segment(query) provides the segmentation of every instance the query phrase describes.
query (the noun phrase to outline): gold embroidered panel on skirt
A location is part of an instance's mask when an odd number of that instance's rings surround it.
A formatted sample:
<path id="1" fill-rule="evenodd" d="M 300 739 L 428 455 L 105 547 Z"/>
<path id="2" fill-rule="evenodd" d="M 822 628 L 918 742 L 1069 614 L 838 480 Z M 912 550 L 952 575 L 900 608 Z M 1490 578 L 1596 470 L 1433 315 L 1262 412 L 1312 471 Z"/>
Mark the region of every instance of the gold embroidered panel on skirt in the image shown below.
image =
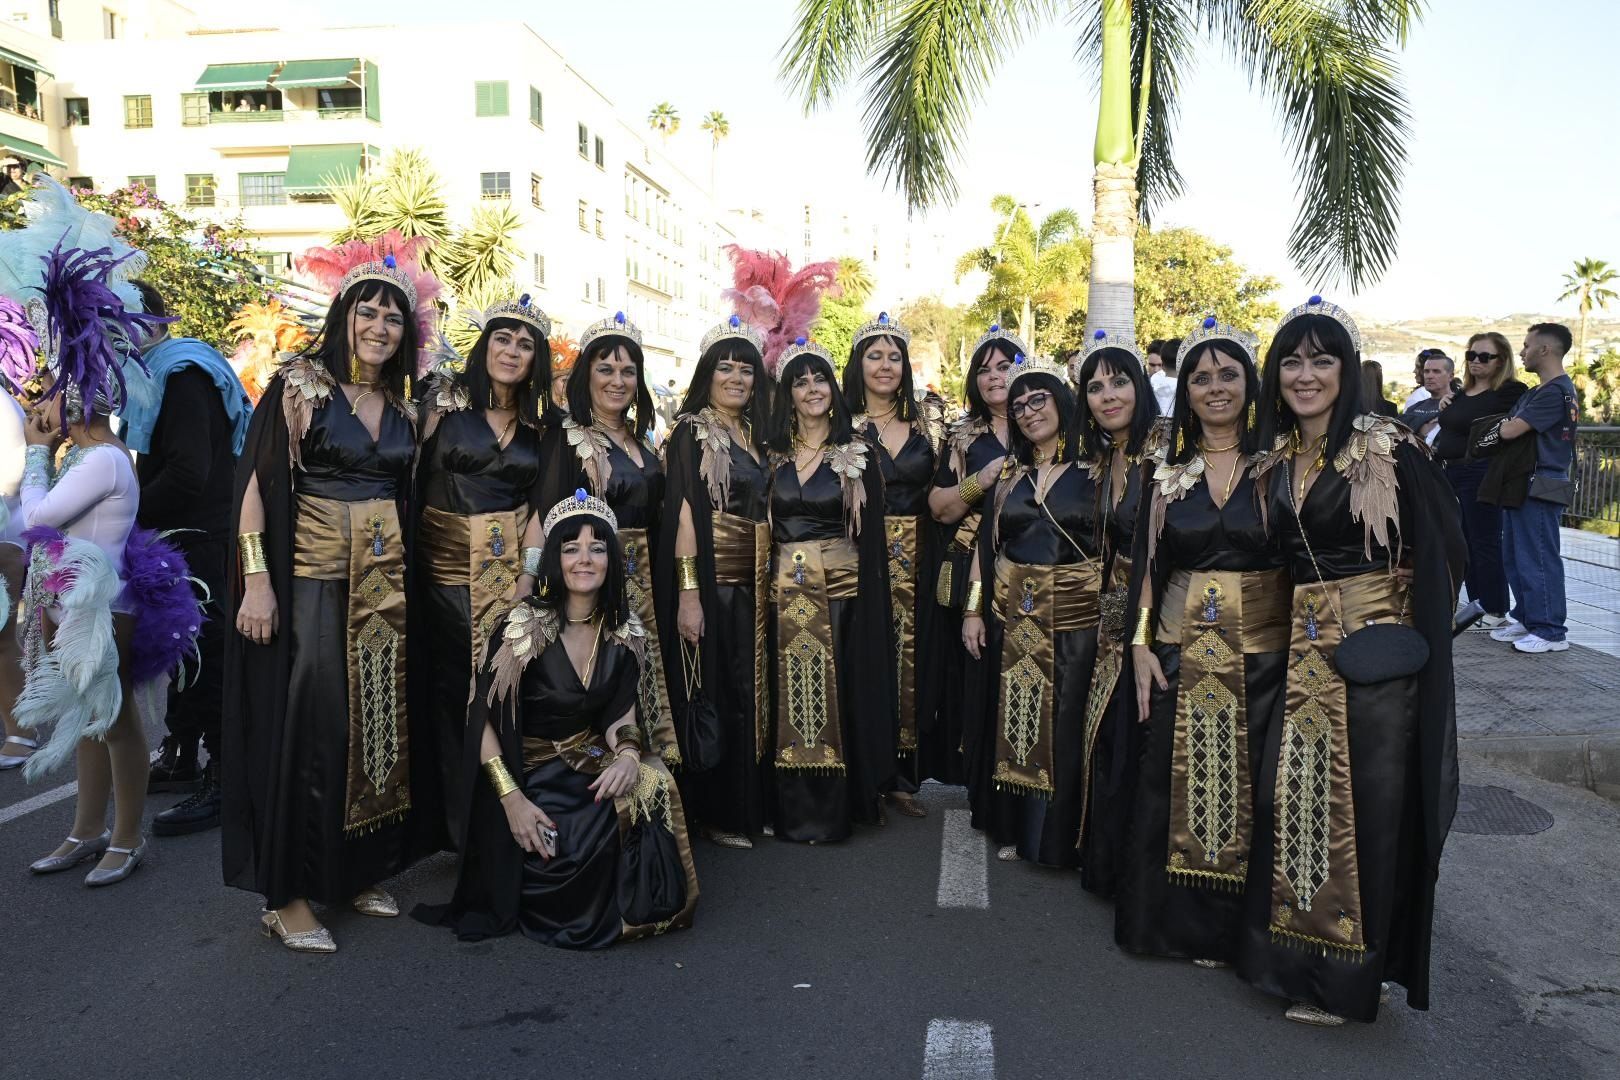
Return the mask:
<path id="1" fill-rule="evenodd" d="M 1339 581 L 1298 586 L 1294 591 L 1288 677 L 1275 794 L 1276 821 L 1270 928 L 1274 938 L 1328 951 L 1345 958 L 1362 959 L 1365 950 L 1356 844 L 1346 685 L 1332 666 L 1333 654 L 1345 635 L 1338 615 L 1351 627 L 1403 619 L 1402 588 L 1383 571 Z"/>
<path id="2" fill-rule="evenodd" d="M 757 522 L 717 510 L 712 517 L 716 581 L 718 585 L 748 587 L 753 589 L 754 615 L 754 641 L 753 645 L 755 749 L 756 763 L 762 760 L 768 740 L 770 715 L 770 682 L 768 670 L 768 639 L 771 615 L 770 528 L 768 521 Z"/>
<path id="3" fill-rule="evenodd" d="M 954 556 L 975 552 L 982 513 L 971 509 L 958 523 L 947 546 L 947 556 Z M 936 585 L 936 601 L 940 606 L 953 607 L 954 570 L 951 559 L 947 557 L 941 563 Z"/>
<path id="4" fill-rule="evenodd" d="M 1241 890 L 1246 879 L 1252 841 L 1252 781 L 1248 741 L 1245 654 L 1280 650 L 1287 625 L 1288 581 L 1280 571 L 1254 572 L 1176 571 L 1164 593 L 1160 624 L 1173 627 L 1180 638 L 1181 660 L 1173 728 L 1166 870 L 1172 883 Z M 1174 617 L 1169 616 L 1170 605 L 1178 605 Z"/>
<path id="5" fill-rule="evenodd" d="M 518 552 L 529 515 L 526 506 L 506 511 L 464 516 L 426 506 L 422 511 L 417 547 L 418 557 L 425 561 L 429 578 L 436 585 L 465 586 L 469 589 L 471 677 L 468 688 L 469 704 L 485 660 L 488 642 L 511 608 L 517 578 L 520 568 Z"/>
<path id="6" fill-rule="evenodd" d="M 1000 687 L 998 696 L 996 762 L 993 778 L 998 789 L 1050 797 L 1055 789 L 1053 717 L 1054 705 L 1055 635 L 1095 626 L 1099 617 L 1100 567 L 1095 563 L 1053 566 L 1014 563 L 999 557 L 995 565 L 994 611 L 1003 626 Z M 1069 783 L 1079 778 L 1060 778 Z"/>
<path id="7" fill-rule="evenodd" d="M 917 747 L 917 576 L 919 561 L 919 517 L 885 517 L 885 526 L 894 638 L 896 645 L 896 684 L 900 723 L 897 748 L 901 754 L 914 753 Z"/>
<path id="8" fill-rule="evenodd" d="M 1099 605 L 1099 634 L 1096 656 L 1086 705 L 1082 775 L 1087 785 L 1091 784 L 1096 739 L 1122 670 L 1125 645 L 1125 614 L 1131 569 L 1129 560 L 1116 556 L 1112 567 L 1110 587 L 1101 594 Z M 1076 846 L 1084 841 L 1091 799 L 1087 797 L 1082 800 L 1082 813 Z"/>
<path id="9" fill-rule="evenodd" d="M 853 543 L 845 539 L 777 544 L 774 601 L 776 613 L 778 679 L 775 766 L 781 769 L 819 769 L 844 772 L 845 764 L 839 705 L 838 676 L 831 621 L 830 601 L 852 599 L 858 584 L 858 555 Z"/>
<path id="10" fill-rule="evenodd" d="M 348 610 L 346 644 L 348 695 L 348 748 L 344 832 L 365 831 L 401 819 L 410 808 L 408 732 L 405 713 L 405 639 L 404 548 L 394 501 L 378 500 L 351 503 L 299 495 L 293 568 L 297 577 L 348 581 Z"/>
<path id="11" fill-rule="evenodd" d="M 681 762 L 667 692 L 664 667 L 654 605 L 650 553 L 646 529 L 624 528 L 619 533 L 625 564 L 625 582 L 628 605 L 641 621 L 646 633 L 645 659 L 641 666 L 638 688 L 638 720 L 646 750 L 657 753 L 670 766 Z"/>

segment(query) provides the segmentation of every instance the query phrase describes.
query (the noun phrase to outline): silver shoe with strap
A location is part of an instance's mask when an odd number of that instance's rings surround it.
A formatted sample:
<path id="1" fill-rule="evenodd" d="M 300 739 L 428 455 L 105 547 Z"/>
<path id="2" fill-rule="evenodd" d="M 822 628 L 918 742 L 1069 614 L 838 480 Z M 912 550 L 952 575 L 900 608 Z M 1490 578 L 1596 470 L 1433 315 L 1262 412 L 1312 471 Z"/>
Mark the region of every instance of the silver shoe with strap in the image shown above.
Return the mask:
<path id="1" fill-rule="evenodd" d="M 83 840 L 71 836 L 64 842 L 75 846 L 70 851 L 60 855 L 54 853 L 32 863 L 29 868 L 32 873 L 41 875 L 59 872 L 69 869 L 90 858 L 98 857 L 108 849 L 111 841 L 110 829 L 98 837 L 88 840 Z"/>
<path id="2" fill-rule="evenodd" d="M 377 886 L 365 890 L 356 896 L 352 902 L 353 909 L 363 915 L 382 918 L 397 917 L 400 913 L 397 901 L 388 893 Z"/>
<path id="3" fill-rule="evenodd" d="M 1335 1027 L 1345 1025 L 1345 1018 L 1328 1012 L 1316 1006 L 1303 1003 L 1297 1003 L 1290 1006 L 1284 1014 L 1287 1019 L 1299 1023 L 1321 1027 Z"/>
<path id="4" fill-rule="evenodd" d="M 0 745 L 9 744 L 15 744 L 26 749 L 31 753 L 22 755 L 6 754 L 0 754 L 0 771 L 11 770 L 25 765 L 34 750 L 38 750 L 38 744 L 36 740 L 19 736 L 7 736 Z"/>
<path id="5" fill-rule="evenodd" d="M 337 945 L 327 927 L 319 926 L 313 930 L 298 932 L 287 931 L 278 911 L 265 911 L 261 917 L 262 931 L 265 937 L 278 940 L 290 951 L 305 953 L 328 954 L 337 952 Z"/>
<path id="6" fill-rule="evenodd" d="M 110 869 L 97 868 L 89 872 L 85 879 L 85 885 L 92 887 L 105 887 L 127 879 L 141 863 L 148 847 L 148 841 L 144 838 L 133 848 L 126 848 L 111 846 L 106 848 L 105 854 L 121 854 L 125 856 L 124 862 L 116 868 Z"/>

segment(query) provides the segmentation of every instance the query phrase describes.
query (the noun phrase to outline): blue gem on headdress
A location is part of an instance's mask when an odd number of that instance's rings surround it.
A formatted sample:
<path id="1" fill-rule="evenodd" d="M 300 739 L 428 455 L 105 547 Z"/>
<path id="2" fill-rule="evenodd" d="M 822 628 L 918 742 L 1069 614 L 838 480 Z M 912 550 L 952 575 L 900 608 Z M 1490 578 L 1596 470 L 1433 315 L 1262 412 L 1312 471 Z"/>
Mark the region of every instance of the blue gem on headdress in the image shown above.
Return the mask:
<path id="1" fill-rule="evenodd" d="M 1202 324 L 1203 328 L 1207 330 L 1214 329 L 1217 324 L 1217 319 L 1212 315 L 1206 317 Z"/>
<path id="2" fill-rule="evenodd" d="M 587 501 L 588 494 L 585 488 L 581 487 L 576 489 L 574 496 L 576 502 L 582 505 Z"/>
<path id="3" fill-rule="evenodd" d="M 622 311 L 615 312 L 614 321 L 617 325 L 624 325 L 626 321 L 626 317 Z"/>
<path id="4" fill-rule="evenodd" d="M 397 265 L 397 262 L 394 255 L 390 253 L 383 260 L 385 266 L 390 270 L 396 269 Z"/>
<path id="5" fill-rule="evenodd" d="M 1026 358 L 1023 353 L 1016 353 L 1014 359 L 1014 365 L 1021 365 L 1025 362 Z"/>
<path id="6" fill-rule="evenodd" d="M 801 347 L 806 346 L 808 343 L 807 338 L 803 336 L 798 336 L 795 341 L 795 345 Z"/>
<path id="7" fill-rule="evenodd" d="M 729 325 L 734 329 L 740 326 L 740 317 L 734 314 L 729 318 Z"/>
<path id="8" fill-rule="evenodd" d="M 889 321 L 889 318 L 886 312 L 880 312 L 878 319 L 878 323 L 881 325 L 887 325 Z"/>
<path id="9" fill-rule="evenodd" d="M 1094 340 L 1101 341 L 1106 339 L 1107 333 L 1105 329 L 1097 329 L 1094 334 Z"/>
<path id="10" fill-rule="evenodd" d="M 992 324 L 989 328 L 989 333 L 998 333 L 1001 329 L 1000 324 Z"/>
<path id="11" fill-rule="evenodd" d="M 1312 295 L 1307 302 L 1307 306 L 1317 306 L 1323 304 L 1323 298 L 1319 295 Z"/>
<path id="12" fill-rule="evenodd" d="M 531 298 L 530 294 L 525 293 L 520 296 L 518 303 L 520 307 L 525 307 L 529 306 Z"/>

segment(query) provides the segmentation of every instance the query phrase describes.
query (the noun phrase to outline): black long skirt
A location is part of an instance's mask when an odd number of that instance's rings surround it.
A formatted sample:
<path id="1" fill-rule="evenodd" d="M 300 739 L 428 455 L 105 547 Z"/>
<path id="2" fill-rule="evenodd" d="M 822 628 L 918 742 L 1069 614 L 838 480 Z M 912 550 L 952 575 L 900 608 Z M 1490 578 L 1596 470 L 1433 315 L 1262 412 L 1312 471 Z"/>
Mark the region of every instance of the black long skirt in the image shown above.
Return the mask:
<path id="1" fill-rule="evenodd" d="M 1098 630 L 1094 628 L 1056 633 L 1053 687 L 1053 792 L 1050 798 L 992 790 L 990 797 L 991 834 L 999 845 L 1014 844 L 1022 860 L 1052 867 L 1071 868 L 1078 864 L 1077 846 L 1085 795 L 1084 770 L 1084 725 L 1087 699 L 1096 655 Z M 991 727 L 988 736 L 992 770 L 995 750 L 996 694 L 990 694 Z M 1000 656 L 999 628 L 997 644 L 991 655 Z"/>
<path id="2" fill-rule="evenodd" d="M 1136 722 L 1135 693 L 1129 645 L 1125 647 L 1120 674 L 1095 734 L 1085 795 L 1087 809 L 1079 844 L 1082 886 L 1088 891 L 1111 900 L 1117 895 L 1124 868 L 1139 759 L 1146 726 Z"/>
<path id="3" fill-rule="evenodd" d="M 957 726 L 960 732 L 961 757 L 973 828 L 985 832 L 992 831 L 993 785 L 996 739 L 997 672 L 992 662 L 992 653 L 988 642 L 979 659 L 974 659 L 961 643 L 961 620 L 958 613 L 951 611 L 946 620 L 953 628 L 954 638 L 946 643 L 943 679 L 942 723 L 946 727 Z"/>
<path id="4" fill-rule="evenodd" d="M 427 648 L 413 652 L 419 658 L 411 675 L 422 679 L 422 689 L 412 703 L 427 712 L 414 727 L 430 735 L 431 744 L 415 749 L 424 756 L 431 755 L 414 774 L 425 778 L 419 789 L 431 782 L 438 790 L 431 803 L 419 798 L 413 812 L 420 819 L 431 814 L 435 820 L 418 820 L 417 834 L 432 839 L 424 844 L 430 850 L 456 847 L 464 833 L 468 780 L 462 763 L 472 682 L 470 593 L 467 586 L 428 584 L 418 590 L 413 630 L 424 637 Z"/>
<path id="5" fill-rule="evenodd" d="M 723 585 L 717 587 L 717 610 L 704 612 L 705 629 L 700 648 L 719 663 L 719 685 L 705 685 L 704 692 L 717 710 L 724 744 L 721 759 L 715 767 L 700 773 L 683 772 L 680 778 L 682 796 L 696 821 L 716 830 L 758 836 L 769 821 L 768 794 L 769 746 L 762 755 L 756 735 L 755 680 L 755 588 Z"/>
<path id="6" fill-rule="evenodd" d="M 935 604 L 931 588 L 918 602 L 935 605 L 934 619 L 926 656 L 921 642 L 918 651 L 918 742 L 916 780 L 933 779 L 946 784 L 967 784 L 969 774 L 964 745 L 964 716 L 967 710 L 963 694 L 966 663 L 971 660 L 961 642 L 961 624 L 959 612 Z M 926 584 L 919 581 L 919 591 Z"/>
<path id="7" fill-rule="evenodd" d="M 1122 949 L 1138 954 L 1235 962 L 1239 948 L 1245 908 L 1243 891 L 1173 883 L 1167 874 L 1172 766 L 1181 652 L 1180 645 L 1156 644 L 1154 650 L 1170 688 L 1152 687 L 1149 722 L 1144 728 L 1116 909 L 1115 938 Z M 1287 652 L 1244 655 L 1245 703 L 1251 794 L 1257 797 L 1261 763 L 1279 718 Z M 1259 845 L 1257 836 L 1250 844 L 1251 867 Z"/>
<path id="8" fill-rule="evenodd" d="M 348 582 L 294 578 L 284 629 L 291 634 L 289 686 L 282 771 L 272 784 L 271 821 L 261 833 L 258 860 L 267 882 L 266 905 L 275 910 L 299 898 L 330 905 L 347 904 L 355 895 L 400 871 L 407 862 L 408 830 L 404 821 L 349 835 L 343 832 L 349 739 L 346 631 L 348 616 Z"/>
<path id="9" fill-rule="evenodd" d="M 1257 784 L 1253 859 L 1244 903 L 1243 938 L 1238 957 L 1238 974 L 1257 988 L 1287 1000 L 1311 1004 L 1348 1019 L 1370 1023 L 1376 1019 L 1383 980 L 1406 984 L 1413 961 L 1402 944 L 1413 937 L 1408 925 L 1419 883 L 1412 880 L 1413 850 L 1421 841 L 1423 824 L 1418 768 L 1416 676 L 1369 686 L 1347 685 L 1347 710 L 1358 872 L 1366 952 L 1358 962 L 1272 940 L 1269 923 L 1275 812 L 1275 788 L 1283 724 L 1278 720 L 1269 732 Z"/>

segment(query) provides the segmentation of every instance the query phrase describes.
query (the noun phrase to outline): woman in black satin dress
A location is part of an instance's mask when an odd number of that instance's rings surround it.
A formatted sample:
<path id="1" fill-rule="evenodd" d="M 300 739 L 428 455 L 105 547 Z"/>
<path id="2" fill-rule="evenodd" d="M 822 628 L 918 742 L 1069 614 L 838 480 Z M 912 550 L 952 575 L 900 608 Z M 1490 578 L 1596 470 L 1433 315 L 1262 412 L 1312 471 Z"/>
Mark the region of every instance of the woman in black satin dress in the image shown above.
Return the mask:
<path id="1" fill-rule="evenodd" d="M 1157 418 L 1157 403 L 1146 376 L 1145 362 L 1132 344 L 1113 342 L 1099 330 L 1084 355 L 1071 362 L 1081 407 L 1081 456 L 1098 480 L 1104 568 L 1098 651 L 1086 713 L 1084 765 L 1086 792 L 1079 841 L 1081 882 L 1088 891 L 1110 898 L 1116 893 L 1129 815 L 1139 741 L 1125 620 L 1137 514 L 1145 479 L 1144 458 L 1163 437 Z"/>
<path id="2" fill-rule="evenodd" d="M 226 883 L 264 895 L 264 930 L 295 951 L 332 953 L 337 947 L 308 905 L 313 902 L 376 916 L 397 916 L 397 904 L 376 885 L 406 865 L 413 751 L 433 753 L 432 732 L 410 730 L 405 702 L 405 508 L 417 442 L 408 386 L 418 349 L 412 278 L 391 259 L 352 270 L 314 345 L 279 368 L 255 411 L 236 476 L 238 539 L 262 543 L 264 569 L 247 559 L 231 576 L 239 617 L 227 653 L 222 846 Z"/>
<path id="3" fill-rule="evenodd" d="M 643 751 L 636 716 L 645 633 L 628 604 L 612 513 L 601 501 L 580 491 L 546 513 L 539 596 L 527 598 L 510 609 L 489 646 L 490 658 L 480 680 L 460 762 L 471 801 L 455 892 L 449 905 L 419 907 L 414 917 L 453 929 L 461 940 L 473 941 L 514 932 L 562 949 L 593 949 L 690 925 L 699 891 L 686 836 L 685 816 L 673 781 L 657 754 Z"/>
<path id="4" fill-rule="evenodd" d="M 1281 720 L 1271 728 L 1257 778 L 1253 865 L 1249 878 L 1238 972 L 1248 983 L 1291 1002 L 1288 1019 L 1323 1026 L 1376 1019 L 1383 982 L 1402 984 L 1410 1008 L 1428 1008 L 1430 946 L 1438 865 L 1457 799 L 1455 707 L 1451 643 L 1452 616 L 1466 556 L 1456 501 L 1423 442 L 1402 425 L 1364 412 L 1358 395 L 1359 332 L 1347 312 L 1316 297 L 1285 317 L 1268 351 L 1259 404 L 1261 441 L 1272 453 L 1260 467 L 1262 494 L 1292 582 L 1287 672 Z M 1379 627 L 1392 644 L 1356 665 L 1354 638 L 1373 622 L 1409 626 L 1414 633 Z"/>
<path id="5" fill-rule="evenodd" d="M 420 512 L 414 570 L 420 648 L 413 651 L 414 702 L 437 739 L 418 756 L 418 772 L 435 767 L 444 810 L 442 823 L 424 794 L 431 787 L 423 778 L 413 809 L 428 849 L 452 845 L 462 832 L 466 798 L 459 767 L 473 685 L 491 632 L 513 599 L 521 565 L 521 543 L 531 514 L 530 493 L 540 470 L 540 421 L 549 384 L 549 319 L 525 297 L 496 305 L 484 313 L 483 328 L 461 375 L 445 370 L 425 387 L 422 449 L 417 472 Z"/>
<path id="6" fill-rule="evenodd" d="M 1023 859 L 1054 867 L 1075 867 L 1084 798 L 1084 722 L 1097 645 L 1102 570 L 1097 482 L 1079 458 L 1076 403 L 1063 368 L 1047 359 L 1016 359 L 1009 392 L 1013 468 L 1004 474 L 981 530 L 981 556 L 964 610 L 963 642 L 972 655 L 988 657 L 1000 680 L 992 714 L 993 761 L 989 827 L 1003 861 Z"/>
<path id="7" fill-rule="evenodd" d="M 679 765 L 680 755 L 672 721 L 660 631 L 673 612 L 655 603 L 654 576 L 673 572 L 673 560 L 662 556 L 660 529 L 665 487 L 662 462 L 646 437 L 654 417 L 652 398 L 646 379 L 640 329 L 620 314 L 591 326 L 580 336 L 579 355 L 567 382 L 568 415 L 547 431 L 542 451 L 544 465 L 534 504 L 548 507 L 580 487 L 603 499 L 617 516 L 620 548 L 624 557 L 628 602 L 648 633 L 638 710 L 644 746 L 661 755 L 668 766 Z"/>
<path id="8" fill-rule="evenodd" d="M 995 324 L 982 336 L 972 352 L 965 380 L 968 407 L 965 415 L 949 423 L 928 496 L 928 510 L 945 531 L 933 592 L 937 606 L 940 676 L 939 738 L 924 741 L 921 769 L 928 775 L 960 775 L 966 786 L 975 829 L 988 828 L 987 808 L 994 742 L 991 721 L 997 677 L 962 645 L 961 611 L 978 551 L 978 534 L 986 501 L 992 498 L 1006 458 L 1008 441 L 1007 393 L 1014 356 L 1028 352 L 1019 338 Z"/>
<path id="9" fill-rule="evenodd" d="M 1246 413 L 1260 385 L 1248 342 L 1212 320 L 1184 338 L 1175 401 L 1175 436 L 1149 459 L 1153 474 L 1138 528 L 1136 592 L 1131 606 L 1135 654 L 1133 694 L 1145 742 L 1135 783 L 1130 839 L 1116 912 L 1116 940 L 1125 951 L 1226 965 L 1235 959 L 1242 928 L 1242 891 L 1251 862 L 1255 779 L 1263 746 L 1277 718 L 1286 658 L 1287 599 L 1290 587 L 1275 543 L 1270 539 L 1250 468 L 1256 441 Z"/>
<path id="10" fill-rule="evenodd" d="M 774 586 L 772 688 L 775 704 L 774 777 L 776 838 L 815 843 L 845 839 L 855 824 L 881 823 L 881 796 L 895 777 L 897 722 L 887 554 L 882 526 L 883 482 L 870 445 L 854 433 L 826 351 L 801 339 L 783 351 L 773 420 L 771 502 Z"/>
<path id="11" fill-rule="evenodd" d="M 941 747 L 938 719 L 941 670 L 935 590 L 940 550 L 940 530 L 928 512 L 927 495 L 943 439 L 943 418 L 938 409 L 916 400 L 908 350 L 910 332 L 885 313 L 857 330 L 843 376 L 843 392 L 854 430 L 870 444 L 881 468 L 885 498 L 883 527 L 887 552 L 896 659 L 899 769 L 884 795 L 900 814 L 925 818 L 927 810 L 914 798 L 917 782 L 932 776 L 944 783 L 962 783 L 958 745 Z"/>
<path id="12" fill-rule="evenodd" d="M 667 680 L 683 762 L 681 785 L 692 815 L 708 838 L 723 846 L 746 850 L 769 823 L 766 762 L 770 729 L 767 629 L 770 603 L 768 485 L 765 455 L 767 380 L 760 356 L 765 334 L 734 317 L 705 334 L 689 390 L 665 446 L 666 494 L 660 525 L 660 549 L 674 558 L 677 572 L 654 575 L 659 610 L 676 612 L 660 638 L 670 662 Z M 695 698 L 711 705 L 718 722 L 717 739 L 687 728 L 688 702 Z"/>

